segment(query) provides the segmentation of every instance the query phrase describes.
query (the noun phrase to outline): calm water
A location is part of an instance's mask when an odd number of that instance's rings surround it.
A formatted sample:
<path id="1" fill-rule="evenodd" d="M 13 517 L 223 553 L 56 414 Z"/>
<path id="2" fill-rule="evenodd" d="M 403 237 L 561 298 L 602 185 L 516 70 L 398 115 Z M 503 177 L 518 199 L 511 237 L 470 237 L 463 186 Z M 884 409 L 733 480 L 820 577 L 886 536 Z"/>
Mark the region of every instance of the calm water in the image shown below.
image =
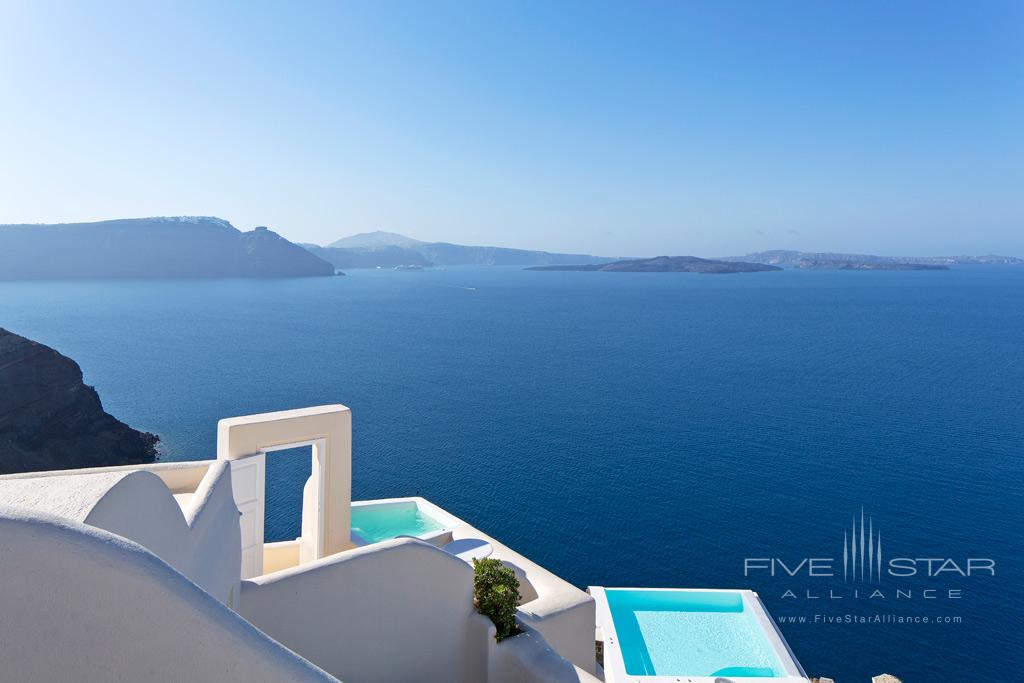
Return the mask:
<path id="1" fill-rule="evenodd" d="M 438 531 L 444 528 L 439 522 L 420 512 L 417 505 L 411 502 L 380 505 L 358 506 L 351 507 L 351 530 L 365 541 L 371 543 L 392 539 L 401 535 L 420 536 L 429 532 Z"/>
<path id="2" fill-rule="evenodd" d="M 754 588 L 775 616 L 807 619 L 781 627 L 807 671 L 852 683 L 887 670 L 912 681 L 994 680 L 1019 666 L 1021 647 L 1024 450 L 1024 269 L 960 269 L 948 272 L 786 272 L 731 276 L 668 274 L 538 273 L 496 268 L 429 272 L 355 271 L 347 278 L 125 283 L 0 283 L 0 325 L 48 344 L 77 359 L 111 412 L 134 426 L 161 434 L 166 459 L 212 458 L 219 417 L 333 402 L 344 402 L 354 411 L 354 497 L 371 498 L 420 494 L 494 535 L 578 585 Z M 998 576 L 885 578 L 875 587 L 832 579 L 744 574 L 744 557 L 781 558 L 792 568 L 804 557 L 841 557 L 844 533 L 862 506 L 882 535 L 885 557 L 995 558 Z M 303 458 L 271 458 L 269 489 L 276 500 L 267 533 L 280 538 L 296 536 Z M 814 615 L 879 615 L 883 623 L 813 624 Z M 886 616 L 961 617 L 960 624 L 885 624 Z M 920 598 L 924 588 L 963 591 L 959 599 Z M 852 588 L 886 593 L 870 600 L 851 597 Z M 895 588 L 913 590 L 913 599 L 893 599 Z"/>
<path id="3" fill-rule="evenodd" d="M 785 670 L 752 611 L 745 607 L 741 593 L 729 592 L 622 590 L 605 591 L 627 675 L 718 676 L 764 678 L 785 676 Z"/>

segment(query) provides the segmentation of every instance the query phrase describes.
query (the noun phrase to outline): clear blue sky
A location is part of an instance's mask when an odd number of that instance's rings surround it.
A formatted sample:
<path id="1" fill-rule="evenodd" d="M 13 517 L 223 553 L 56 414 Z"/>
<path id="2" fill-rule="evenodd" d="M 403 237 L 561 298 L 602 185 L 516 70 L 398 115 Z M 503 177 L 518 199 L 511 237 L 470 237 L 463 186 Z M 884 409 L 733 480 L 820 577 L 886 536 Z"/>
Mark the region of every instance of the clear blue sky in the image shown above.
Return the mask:
<path id="1" fill-rule="evenodd" d="M 0 5 L 0 222 L 59 222 L 133 216 L 196 214 L 223 216 L 242 229 L 267 224 L 291 239 L 323 243 L 353 232 L 384 228 L 424 239 L 622 255 L 671 254 L 721 255 L 766 248 L 904 253 L 1024 253 L 1024 2 L 698 2 L 598 4 L 558 2 L 260 3 L 52 2 L 5 0 Z"/>

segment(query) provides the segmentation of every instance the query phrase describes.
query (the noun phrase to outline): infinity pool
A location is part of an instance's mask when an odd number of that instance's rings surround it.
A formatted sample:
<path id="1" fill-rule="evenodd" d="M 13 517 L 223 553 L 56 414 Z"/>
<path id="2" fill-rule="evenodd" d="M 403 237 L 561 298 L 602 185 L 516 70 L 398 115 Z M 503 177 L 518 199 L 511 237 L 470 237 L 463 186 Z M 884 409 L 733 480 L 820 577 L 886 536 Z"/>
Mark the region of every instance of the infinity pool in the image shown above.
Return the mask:
<path id="1" fill-rule="evenodd" d="M 659 589 L 592 589 L 599 606 L 598 622 L 603 621 L 600 612 L 606 612 L 604 625 L 606 670 L 620 668 L 625 676 L 681 676 L 713 679 L 717 677 L 758 678 L 790 678 L 803 681 L 802 672 L 768 618 L 755 594 L 745 591 L 715 591 Z"/>
<path id="2" fill-rule="evenodd" d="M 418 536 L 443 529 L 443 524 L 421 511 L 416 501 L 402 501 L 359 505 L 353 505 L 351 509 L 351 523 L 353 539 L 360 540 L 365 544 L 387 540 L 404 535 Z"/>

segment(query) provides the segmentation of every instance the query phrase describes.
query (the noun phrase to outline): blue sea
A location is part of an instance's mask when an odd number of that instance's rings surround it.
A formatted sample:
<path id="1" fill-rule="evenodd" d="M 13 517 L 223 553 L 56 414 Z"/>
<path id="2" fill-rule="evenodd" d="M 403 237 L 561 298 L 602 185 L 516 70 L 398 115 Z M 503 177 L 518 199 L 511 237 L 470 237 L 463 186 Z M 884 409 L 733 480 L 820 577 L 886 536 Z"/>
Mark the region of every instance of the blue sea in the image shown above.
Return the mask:
<path id="1" fill-rule="evenodd" d="M 1024 268 L 964 267 L 945 272 L 857 272 L 791 271 L 736 275 L 529 272 L 513 268 L 471 268 L 421 272 L 351 271 L 348 277 L 271 280 L 0 283 L 0 325 L 54 347 L 78 361 L 110 412 L 133 426 L 160 434 L 166 460 L 213 458 L 216 421 L 221 417 L 336 402 L 350 406 L 354 419 L 354 498 L 423 495 L 579 585 L 754 588 L 775 617 L 807 672 L 853 683 L 887 670 L 910 682 L 1007 680 L 1022 659 L 1024 510 Z M 915 576 L 843 580 L 842 555 L 863 511 L 888 560 L 935 558 L 932 578 L 918 561 Z M 275 454 L 268 466 L 268 538 L 297 536 L 298 498 L 308 459 Z M 806 558 L 832 558 L 833 577 L 808 576 Z M 996 571 L 960 576 L 969 558 L 991 559 Z"/>

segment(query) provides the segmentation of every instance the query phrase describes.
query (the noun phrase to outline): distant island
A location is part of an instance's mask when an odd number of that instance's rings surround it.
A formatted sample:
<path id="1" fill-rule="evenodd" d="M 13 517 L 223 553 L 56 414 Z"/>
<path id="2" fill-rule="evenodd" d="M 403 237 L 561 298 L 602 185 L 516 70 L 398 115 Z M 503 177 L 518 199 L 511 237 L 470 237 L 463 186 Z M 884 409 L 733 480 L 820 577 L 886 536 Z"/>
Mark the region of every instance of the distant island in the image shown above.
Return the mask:
<path id="1" fill-rule="evenodd" d="M 472 246 L 441 242 L 424 242 L 394 232 L 374 231 L 354 235 L 337 240 L 325 246 L 301 244 L 308 251 L 338 268 L 378 268 L 485 265 L 525 266 L 532 270 L 647 272 L 693 272 L 716 273 L 753 272 L 774 269 L 756 267 L 859 270 L 945 270 L 954 265 L 1024 265 L 1024 259 L 997 255 L 977 256 L 899 257 L 864 254 L 772 250 L 736 256 L 707 259 L 691 257 L 624 258 L 483 246 Z"/>
<path id="2" fill-rule="evenodd" d="M 382 268 L 390 268 L 413 265 L 423 267 L 429 267 L 435 265 L 432 261 L 416 251 L 392 245 L 388 245 L 377 248 L 346 248 L 324 247 L 312 244 L 301 244 L 300 246 L 339 269 Z"/>
<path id="3" fill-rule="evenodd" d="M 335 267 L 265 227 L 243 233 L 223 219 L 212 217 L 159 217 L 111 220 L 89 223 L 0 225 L 0 280 L 78 279 L 95 278 L 190 278 L 327 276 L 335 274 Z"/>
<path id="4" fill-rule="evenodd" d="M 646 259 L 629 259 L 600 264 L 555 265 L 530 267 L 525 270 L 544 271 L 590 271 L 613 272 L 682 272 L 716 274 L 774 271 L 782 270 L 778 266 L 755 263 L 706 259 L 690 256 L 660 256 Z"/>
<path id="5" fill-rule="evenodd" d="M 75 361 L 42 344 L 0 328 L 0 422 L 0 475 L 17 472 L 147 463 L 155 461 L 158 436 L 135 430 L 105 412 L 95 389 L 84 384 L 81 369 Z"/>
<path id="6" fill-rule="evenodd" d="M 423 242 L 392 232 L 376 231 L 355 235 L 337 240 L 325 246 L 302 244 L 307 250 L 338 268 L 392 268 L 396 266 L 415 266 L 510 265 L 545 265 L 587 263 L 607 263 L 616 259 L 582 254 L 574 254 L 484 246 L 471 246 L 440 242 Z"/>
<path id="7" fill-rule="evenodd" d="M 761 263 L 788 268 L 835 268 L 866 270 L 878 270 L 883 265 L 898 266 L 890 269 L 907 270 L 918 268 L 899 268 L 900 265 L 926 265 L 943 266 L 939 270 L 958 265 L 1024 265 L 1024 259 L 1007 256 L 988 255 L 982 256 L 943 256 L 921 257 L 881 256 L 866 254 L 819 252 L 805 252 L 790 250 L 770 250 L 732 257 L 720 257 L 719 260 L 728 261 Z"/>
<path id="8" fill-rule="evenodd" d="M 796 267 L 802 269 L 849 270 L 883 270 L 906 271 L 935 270 L 947 271 L 951 268 L 946 265 L 923 263 L 879 261 L 849 261 L 822 259 L 808 259 L 804 258 L 797 263 Z"/>

